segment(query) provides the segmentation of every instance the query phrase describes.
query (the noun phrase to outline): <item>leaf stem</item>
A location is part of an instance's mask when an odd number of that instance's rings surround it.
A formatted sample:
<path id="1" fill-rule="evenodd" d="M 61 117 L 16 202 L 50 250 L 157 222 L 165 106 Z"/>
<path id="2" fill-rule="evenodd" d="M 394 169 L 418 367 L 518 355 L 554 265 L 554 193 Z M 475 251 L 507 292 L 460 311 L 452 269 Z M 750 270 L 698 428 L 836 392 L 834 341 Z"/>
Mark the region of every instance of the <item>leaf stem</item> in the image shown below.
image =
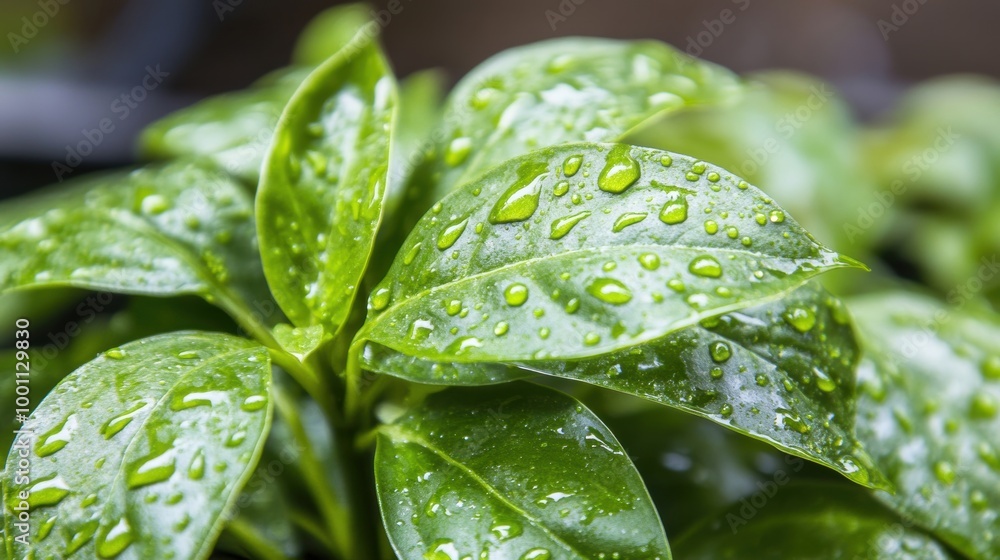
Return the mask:
<path id="1" fill-rule="evenodd" d="M 287 556 L 272 543 L 268 540 L 260 535 L 257 530 L 248 523 L 239 519 L 234 519 L 227 524 L 226 529 L 227 533 L 239 543 L 245 552 L 253 558 L 261 560 L 290 560 Z"/>
<path id="2" fill-rule="evenodd" d="M 327 477 L 325 469 L 315 453 L 312 443 L 298 413 L 288 395 L 281 388 L 275 387 L 275 403 L 279 412 L 288 424 L 292 435 L 302 450 L 299 463 L 302 469 L 305 481 L 312 490 L 327 529 L 331 534 L 334 546 L 340 557 L 345 559 L 364 558 L 364 538 L 356 530 L 355 520 L 346 504 L 343 496 L 339 496 Z M 345 470 L 349 466 L 344 464 Z"/>

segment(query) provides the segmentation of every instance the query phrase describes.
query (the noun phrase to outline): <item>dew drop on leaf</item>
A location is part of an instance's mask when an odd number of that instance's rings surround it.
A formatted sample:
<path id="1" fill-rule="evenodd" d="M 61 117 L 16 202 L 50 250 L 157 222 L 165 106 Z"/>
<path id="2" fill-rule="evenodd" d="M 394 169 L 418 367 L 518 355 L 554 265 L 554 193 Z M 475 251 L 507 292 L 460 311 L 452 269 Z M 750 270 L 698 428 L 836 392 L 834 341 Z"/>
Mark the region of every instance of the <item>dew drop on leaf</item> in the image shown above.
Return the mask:
<path id="1" fill-rule="evenodd" d="M 817 318 L 814 312 L 810 309 L 806 307 L 796 305 L 789 307 L 783 315 L 785 321 L 799 332 L 804 333 L 809 332 L 815 326 Z"/>
<path id="2" fill-rule="evenodd" d="M 550 238 L 554 240 L 558 240 L 565 236 L 581 221 L 592 214 L 588 211 L 585 211 L 554 220 L 551 225 Z"/>
<path id="3" fill-rule="evenodd" d="M 132 543 L 133 539 L 132 529 L 127 520 L 123 516 L 115 525 L 102 529 L 97 536 L 96 545 L 96 551 L 99 557 L 107 559 L 114 558 L 123 552 Z"/>
<path id="4" fill-rule="evenodd" d="M 718 224 L 713 220 L 707 220 L 704 224 L 705 231 L 710 235 L 714 235 L 718 232 L 719 228 Z"/>
<path id="5" fill-rule="evenodd" d="M 52 506 L 61 502 L 70 492 L 70 488 L 63 478 L 57 475 L 52 476 L 40 479 L 33 483 L 29 489 L 28 506 L 31 510 L 38 507 Z"/>
<path id="6" fill-rule="evenodd" d="M 121 349 L 117 348 L 112 348 L 103 353 L 107 358 L 117 360 L 123 359 L 125 357 L 125 353 Z"/>
<path id="7" fill-rule="evenodd" d="M 599 188 L 603 191 L 617 194 L 623 192 L 637 181 L 640 176 L 640 165 L 630 154 L 631 146 L 620 144 L 613 147 L 609 152 L 605 166 L 600 173 L 597 182 Z"/>
<path id="8" fill-rule="evenodd" d="M 552 556 L 549 550 L 544 548 L 532 548 L 523 554 L 520 558 L 520 560 L 551 560 Z"/>
<path id="9" fill-rule="evenodd" d="M 710 278 L 718 278 L 722 276 L 722 268 L 719 262 L 714 258 L 708 255 L 704 255 L 695 258 L 689 265 L 689 271 L 698 276 Z"/>
<path id="10" fill-rule="evenodd" d="M 167 450 L 140 460 L 126 469 L 126 482 L 129 488 L 133 489 L 167 480 L 175 473 L 174 449 Z"/>
<path id="11" fill-rule="evenodd" d="M 454 139 L 450 142 L 444 155 L 445 163 L 451 167 L 455 167 L 462 164 L 467 158 L 471 150 L 472 144 L 471 138 L 467 137 L 459 137 Z"/>
<path id="12" fill-rule="evenodd" d="M 553 191 L 555 196 L 561 197 L 568 193 L 570 186 L 569 181 L 559 181 L 555 186 Z"/>
<path id="13" fill-rule="evenodd" d="M 648 213 L 624 213 L 617 218 L 612 228 L 613 232 L 618 233 L 627 227 L 643 221 L 647 217 Z"/>
<path id="14" fill-rule="evenodd" d="M 506 521 L 498 520 L 493 523 L 490 528 L 490 532 L 500 541 L 505 541 L 515 537 L 519 536 L 523 533 L 523 529 L 521 525 L 514 521 Z"/>
<path id="15" fill-rule="evenodd" d="M 621 282 L 615 279 L 609 278 L 597 278 L 587 287 L 587 291 L 596 298 L 606 303 L 617 305 L 621 305 L 629 302 L 632 298 L 632 292 Z"/>
<path id="16" fill-rule="evenodd" d="M 108 420 L 101 428 L 101 432 L 105 439 L 109 439 L 118 433 L 130 424 L 136 414 L 146 406 L 146 402 L 140 402 L 135 405 L 124 412 Z"/>
<path id="17" fill-rule="evenodd" d="M 513 283 L 505 288 L 504 295 L 505 300 L 508 305 L 516 307 L 523 305 L 528 300 L 528 289 L 524 284 L 518 283 Z"/>
<path id="18" fill-rule="evenodd" d="M 563 172 L 566 177 L 573 177 L 579 170 L 583 162 L 583 157 L 580 155 L 575 155 L 565 159 L 563 166 Z"/>
<path id="19" fill-rule="evenodd" d="M 262 395 L 253 395 L 245 398 L 241 405 L 241 410 L 249 412 L 258 411 L 264 408 L 267 404 L 268 400 L 266 396 Z"/>
<path id="20" fill-rule="evenodd" d="M 641 266 L 647 270 L 653 271 L 659 268 L 661 262 L 659 256 L 653 253 L 645 253 L 640 255 L 638 259 Z"/>
<path id="21" fill-rule="evenodd" d="M 372 309 L 376 311 L 384 310 L 390 302 L 391 294 L 390 290 L 386 288 L 379 288 L 370 296 L 370 304 Z"/>
<path id="22" fill-rule="evenodd" d="M 40 436 L 36 448 L 36 452 L 39 457 L 45 457 L 51 455 L 65 447 L 71 440 L 73 432 L 77 427 L 77 423 L 76 416 L 71 414 L 59 424 Z"/>
<path id="23" fill-rule="evenodd" d="M 509 326 L 507 322 L 501 321 L 496 324 L 494 328 L 494 334 L 497 336 L 502 336 L 506 334 L 509 330 Z"/>
<path id="24" fill-rule="evenodd" d="M 667 201 L 662 208 L 659 215 L 661 221 L 669 225 L 676 225 L 682 223 L 687 219 L 688 213 L 688 204 L 687 199 L 680 189 L 674 188 L 667 188 Z"/>
<path id="25" fill-rule="evenodd" d="M 989 380 L 1000 380 L 1000 354 L 995 354 L 986 358 L 981 366 L 981 370 L 984 377 Z"/>
<path id="26" fill-rule="evenodd" d="M 534 214 L 538 207 L 540 195 L 540 184 L 547 167 L 544 163 L 526 163 L 519 168 L 517 181 L 501 196 L 491 211 L 489 221 L 494 224 L 512 223 L 526 220 Z"/>
<path id="27" fill-rule="evenodd" d="M 465 231 L 468 223 L 468 217 L 446 227 L 439 235 L 437 241 L 437 246 L 439 250 L 445 250 L 453 246 Z"/>
<path id="28" fill-rule="evenodd" d="M 187 474 L 190 479 L 195 480 L 199 480 L 204 476 L 205 470 L 205 464 L 204 451 L 200 448 L 195 454 L 188 468 Z"/>

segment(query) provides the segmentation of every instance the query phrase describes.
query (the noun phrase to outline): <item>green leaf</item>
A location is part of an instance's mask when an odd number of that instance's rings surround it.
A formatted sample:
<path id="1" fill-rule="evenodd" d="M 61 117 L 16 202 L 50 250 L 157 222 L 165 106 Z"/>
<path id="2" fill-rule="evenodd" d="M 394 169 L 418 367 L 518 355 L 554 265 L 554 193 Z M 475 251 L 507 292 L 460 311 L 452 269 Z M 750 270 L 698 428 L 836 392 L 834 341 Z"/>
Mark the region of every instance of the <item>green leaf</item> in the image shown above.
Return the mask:
<path id="1" fill-rule="evenodd" d="M 772 483 L 771 494 L 762 492 L 753 501 L 743 500 L 676 540 L 674 547 L 679 558 L 722 560 L 750 558 L 765 560 L 785 560 L 791 558 L 857 558 L 893 560 L 925 560 L 954 558 L 946 547 L 885 510 L 877 503 L 858 489 L 836 484 L 796 484 L 780 487 Z"/>
<path id="2" fill-rule="evenodd" d="M 851 305 L 861 331 L 866 357 L 859 369 L 858 436 L 897 488 L 896 495 L 877 494 L 883 502 L 925 527 L 957 549 L 974 558 L 997 558 L 1000 554 L 1000 424 L 1000 323 L 995 316 L 979 316 L 954 308 L 948 308 L 929 298 L 905 293 L 886 293 L 852 300 Z"/>
<path id="3" fill-rule="evenodd" d="M 566 395 L 534 385 L 517 383 L 491 389 L 454 389 L 430 397 L 420 408 L 379 430 L 375 462 L 377 486 L 384 524 L 399 558 L 463 558 L 484 555 L 501 558 L 670 558 L 670 552 L 656 513 L 638 473 L 609 430 L 590 411 Z"/>
<path id="4" fill-rule="evenodd" d="M 199 559 L 207 557 L 224 521 L 223 516 L 254 469 L 270 425 L 270 361 L 267 351 L 256 343 L 226 335 L 190 332 L 152 337 L 111 350 L 67 377 L 36 409 L 8 457 L 3 487 L 5 532 L 11 557 L 23 557 L 30 549 L 37 557 L 90 557 Z M 13 541 L 21 533 L 13 524 L 23 501 L 31 508 L 30 547 Z M 31 462 L 29 481 L 18 474 L 22 444 Z"/>
<path id="5" fill-rule="evenodd" d="M 254 185 L 258 182 L 261 165 L 269 147 L 283 109 L 299 86 L 315 67 L 344 47 L 369 19 L 365 4 L 350 4 L 329 9 L 316 16 L 303 32 L 294 48 L 294 66 L 278 70 L 259 80 L 248 89 L 214 96 L 171 114 L 146 128 L 139 140 L 139 150 L 145 157 L 161 159 L 200 156 L 211 159 L 224 169 Z M 377 36 L 378 29 L 373 27 L 370 33 Z"/>
<path id="6" fill-rule="evenodd" d="M 36 201 L 29 199 L 20 221 L 0 233 L 0 244 L 6 257 L 0 262 L 0 291 L 69 286 L 96 290 L 155 296 L 195 294 L 222 307 L 234 317 L 248 317 L 255 306 L 272 306 L 256 245 L 252 201 L 240 185 L 226 175 L 195 163 L 178 162 L 144 168 L 131 173 L 84 181 L 69 189 L 47 192 L 47 207 L 44 211 Z M 262 317 L 266 324 L 278 317 Z"/>
<path id="7" fill-rule="evenodd" d="M 508 162 L 448 197 L 427 214 L 404 244 L 389 273 L 369 299 L 369 318 L 355 341 L 367 341 L 427 362 L 454 363 L 560 360 L 598 356 L 647 343 L 711 317 L 761 303 L 787 293 L 820 272 L 853 262 L 821 246 L 766 196 L 723 170 L 676 154 L 626 146 L 582 144 L 546 149 Z M 489 370 L 457 366 L 461 375 L 440 377 L 428 366 L 417 375 L 385 369 L 366 359 L 368 368 L 429 383 L 483 383 Z"/>
<path id="8" fill-rule="evenodd" d="M 382 203 L 388 176 L 390 137 L 396 110 L 396 84 L 380 48 L 361 31 L 350 45 L 317 69 L 302 85 L 286 108 L 275 135 L 275 141 L 266 159 L 257 200 L 258 228 L 265 271 L 273 295 L 296 327 L 323 325 L 332 336 L 346 319 L 370 257 L 382 214 Z"/>
<path id="9" fill-rule="evenodd" d="M 605 39 L 562 38 L 518 47 L 498 54 L 477 67 L 458 84 L 447 101 L 439 144 L 411 182 L 410 195 L 434 202 L 498 164 L 532 150 L 570 142 L 607 142 L 616 140 L 653 117 L 690 106 L 719 103 L 733 98 L 739 91 L 739 83 L 729 70 L 692 58 L 664 44 L 652 41 L 624 41 Z"/>

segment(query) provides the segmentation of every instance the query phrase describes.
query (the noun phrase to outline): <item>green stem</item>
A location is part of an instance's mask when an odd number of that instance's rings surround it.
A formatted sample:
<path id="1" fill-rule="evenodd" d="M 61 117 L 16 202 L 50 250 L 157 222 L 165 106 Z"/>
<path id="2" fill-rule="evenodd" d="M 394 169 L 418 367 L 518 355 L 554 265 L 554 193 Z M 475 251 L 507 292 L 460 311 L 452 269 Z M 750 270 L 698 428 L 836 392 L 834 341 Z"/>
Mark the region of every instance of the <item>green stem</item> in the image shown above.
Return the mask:
<path id="1" fill-rule="evenodd" d="M 293 524 L 294 524 L 307 533 L 332 553 L 336 553 L 336 548 L 325 531 L 322 525 L 318 524 L 313 518 L 300 511 L 293 510 L 290 514 L 290 518 Z"/>
<path id="2" fill-rule="evenodd" d="M 362 397 L 361 379 L 362 371 L 360 366 L 359 355 L 361 348 L 354 344 L 349 348 L 345 372 L 346 380 L 345 403 L 345 415 L 349 423 L 356 424 L 359 419 Z"/>
<path id="3" fill-rule="evenodd" d="M 290 560 L 275 545 L 263 537 L 248 523 L 238 519 L 229 522 L 226 528 L 227 533 L 237 541 L 243 550 L 253 558 L 261 560 Z"/>

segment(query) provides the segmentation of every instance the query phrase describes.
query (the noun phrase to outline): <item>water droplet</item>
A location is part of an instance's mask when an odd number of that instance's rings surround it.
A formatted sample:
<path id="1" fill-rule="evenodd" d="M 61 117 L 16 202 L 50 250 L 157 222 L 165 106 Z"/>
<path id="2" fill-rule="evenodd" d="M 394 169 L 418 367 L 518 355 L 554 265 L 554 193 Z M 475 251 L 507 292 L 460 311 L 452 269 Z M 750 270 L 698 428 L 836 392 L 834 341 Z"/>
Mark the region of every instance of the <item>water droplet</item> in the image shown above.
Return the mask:
<path id="1" fill-rule="evenodd" d="M 502 542 L 521 535 L 523 531 L 522 525 L 514 521 L 507 521 L 497 520 L 490 526 L 490 531 L 494 536 Z"/>
<path id="2" fill-rule="evenodd" d="M 410 248 L 404 257 L 404 264 L 407 265 L 411 264 L 415 259 L 423 243 L 418 242 Z"/>
<path id="3" fill-rule="evenodd" d="M 432 542 L 427 550 L 423 555 L 424 560 L 461 560 L 461 556 L 451 539 L 439 539 Z"/>
<path id="4" fill-rule="evenodd" d="M 730 226 L 726 228 L 726 232 L 727 236 L 731 239 L 736 239 L 739 235 L 738 229 L 736 227 Z"/>
<path id="5" fill-rule="evenodd" d="M 171 410 L 175 411 L 179 411 L 202 406 L 213 406 L 224 402 L 227 398 L 227 393 L 223 391 L 205 391 L 203 392 L 194 392 L 182 395 L 178 394 L 172 398 L 170 406 Z"/>
<path id="6" fill-rule="evenodd" d="M 740 181 L 737 186 L 741 190 L 745 190 L 749 188 L 749 184 L 745 181 Z"/>
<path id="7" fill-rule="evenodd" d="M 811 309 L 801 306 L 796 305 L 788 308 L 783 315 L 786 322 L 802 334 L 808 332 L 815 326 L 817 318 L 815 314 Z"/>
<path id="8" fill-rule="evenodd" d="M 755 216 L 755 220 L 758 224 L 764 226 L 767 222 L 767 218 L 764 214 L 760 213 L 756 213 Z"/>
<path id="9" fill-rule="evenodd" d="M 66 556 L 70 556 L 79 550 L 88 543 L 96 532 L 99 524 L 98 520 L 93 520 L 82 525 L 80 529 L 72 536 L 67 544 L 66 552 Z"/>
<path id="10" fill-rule="evenodd" d="M 686 288 L 684 282 L 678 279 L 672 279 L 667 282 L 667 286 L 672 290 L 679 293 L 685 291 Z"/>
<path id="11" fill-rule="evenodd" d="M 720 341 L 715 341 L 710 346 L 710 354 L 712 359 L 717 363 L 725 363 L 731 356 L 731 348 L 727 343 Z"/>
<path id="12" fill-rule="evenodd" d="M 370 296 L 370 305 L 372 310 L 377 311 L 383 311 L 388 305 L 391 298 L 391 293 L 389 289 L 385 288 L 379 288 Z"/>
<path id="13" fill-rule="evenodd" d="M 637 181 L 640 176 L 640 165 L 630 154 L 631 147 L 623 144 L 618 144 L 611 149 L 608 155 L 605 166 L 600 173 L 597 182 L 599 188 L 603 191 L 617 194 L 623 192 Z"/>
<path id="14" fill-rule="evenodd" d="M 70 492 L 69 485 L 59 475 L 54 475 L 37 480 L 29 489 L 28 506 L 31 509 L 55 505 L 61 502 Z"/>
<path id="15" fill-rule="evenodd" d="M 267 405 L 268 401 L 267 397 L 263 395 L 253 395 L 245 398 L 241 405 L 241 410 L 249 412 L 258 411 L 262 409 Z"/>
<path id="16" fill-rule="evenodd" d="M 410 327 L 409 336 L 410 340 L 417 341 L 422 341 L 428 338 L 435 328 L 430 321 L 419 319 L 413 322 Z"/>
<path id="17" fill-rule="evenodd" d="M 551 560 L 551 554 L 549 550 L 544 548 L 532 548 L 523 554 L 520 558 L 520 560 Z"/>
<path id="18" fill-rule="evenodd" d="M 704 174 L 707 169 L 707 163 L 699 161 L 693 164 L 691 171 L 696 174 L 700 175 Z"/>
<path id="19" fill-rule="evenodd" d="M 459 137 L 452 140 L 446 150 L 444 156 L 445 163 L 451 167 L 455 167 L 463 163 L 467 158 L 470 152 L 472 145 L 472 140 L 468 137 Z"/>
<path id="20" fill-rule="evenodd" d="M 769 215 L 769 218 L 772 223 L 782 223 L 785 219 L 785 215 L 783 211 L 779 210 L 772 210 Z"/>
<path id="21" fill-rule="evenodd" d="M 667 191 L 667 201 L 662 208 L 659 216 L 661 221 L 669 225 L 674 225 L 682 223 L 686 220 L 688 213 L 688 205 L 687 198 L 680 189 L 670 187 Z"/>
<path id="22" fill-rule="evenodd" d="M 971 399 L 970 414 L 973 418 L 982 419 L 991 419 L 996 417 L 1000 408 L 996 399 L 990 393 L 976 392 Z"/>
<path id="23" fill-rule="evenodd" d="M 540 328 L 538 333 L 540 338 L 544 340 L 548 338 L 550 335 L 550 329 L 545 327 L 541 327 L 543 328 Z"/>
<path id="24" fill-rule="evenodd" d="M 146 457 L 129 466 L 126 471 L 126 484 L 132 489 L 164 481 L 170 478 L 175 472 L 174 450 L 172 448 Z"/>
<path id="25" fill-rule="evenodd" d="M 576 313 L 580 307 L 580 300 L 577 298 L 571 298 L 567 303 L 565 307 L 565 311 L 570 314 Z"/>
<path id="26" fill-rule="evenodd" d="M 672 157 L 668 155 L 663 155 L 660 159 L 660 163 L 665 167 L 669 167 L 672 165 L 673 161 Z"/>
<path id="27" fill-rule="evenodd" d="M 497 336 L 502 336 L 506 334 L 509 330 L 509 326 L 507 322 L 501 321 L 496 324 L 494 328 L 494 334 Z"/>
<path id="28" fill-rule="evenodd" d="M 129 425 L 137 413 L 147 407 L 148 402 L 139 402 L 127 410 L 123 413 L 116 416 L 107 421 L 101 428 L 101 433 L 107 440 L 122 431 L 125 427 Z"/>
<path id="29" fill-rule="evenodd" d="M 583 157 L 580 155 L 569 156 L 564 162 L 563 167 L 564 176 L 568 177 L 573 177 L 579 170 L 583 162 Z"/>
<path id="30" fill-rule="evenodd" d="M 528 288 L 523 284 L 517 283 L 513 283 L 504 290 L 504 296 L 507 304 L 515 307 L 523 305 L 528 300 Z"/>
<path id="31" fill-rule="evenodd" d="M 623 283 L 617 280 L 609 278 L 596 278 L 587 288 L 588 293 L 604 302 L 615 305 L 621 305 L 629 302 L 632 298 L 632 293 Z"/>
<path id="32" fill-rule="evenodd" d="M 955 482 L 957 475 L 953 467 L 949 462 L 943 461 L 938 461 L 933 466 L 933 470 L 936 478 L 942 483 L 949 486 Z"/>
<path id="33" fill-rule="evenodd" d="M 615 222 L 612 229 L 616 233 L 621 231 L 625 228 L 643 221 L 647 217 L 648 213 L 625 213 L 618 217 Z"/>
<path id="34" fill-rule="evenodd" d="M 482 341 L 475 337 L 471 336 L 465 336 L 457 339 L 447 346 L 446 352 L 456 355 L 461 355 L 467 353 L 470 349 L 482 347 Z"/>
<path id="35" fill-rule="evenodd" d="M 801 420 L 800 416 L 789 410 L 781 408 L 776 408 L 775 422 L 775 426 L 782 429 L 791 430 L 804 434 L 810 432 L 811 428 Z"/>
<path id="36" fill-rule="evenodd" d="M 176 358 L 183 360 L 196 359 L 200 358 L 200 354 L 196 351 L 190 350 L 186 350 L 178 353 Z"/>
<path id="37" fill-rule="evenodd" d="M 188 477 L 193 480 L 199 480 L 204 476 L 205 470 L 205 464 L 204 451 L 200 448 L 195 454 L 188 468 Z"/>
<path id="38" fill-rule="evenodd" d="M 133 542 L 133 536 L 131 528 L 127 521 L 123 516 L 115 525 L 102 529 L 99 533 L 96 542 L 96 550 L 98 555 L 102 558 L 114 558 L 123 552 Z"/>
<path id="39" fill-rule="evenodd" d="M 581 221 L 592 214 L 588 211 L 584 211 L 579 213 L 564 217 L 556 220 L 552 222 L 551 226 L 550 239 L 557 240 L 565 236 Z"/>
<path id="40" fill-rule="evenodd" d="M 38 443 L 36 447 L 36 452 L 39 457 L 45 457 L 51 455 L 65 447 L 71 441 L 73 432 L 76 430 L 78 424 L 75 415 L 71 414 L 62 422 L 40 436 Z"/>
<path id="41" fill-rule="evenodd" d="M 704 255 L 695 258 L 689 265 L 689 271 L 698 276 L 712 278 L 718 278 L 722 276 L 722 268 L 719 262 L 714 258 L 708 255 Z"/>
<path id="42" fill-rule="evenodd" d="M 817 386 L 820 390 L 828 393 L 837 390 L 837 383 L 831 378 L 824 371 L 814 367 L 813 369 L 813 373 L 816 378 Z"/>
<path id="43" fill-rule="evenodd" d="M 446 313 L 450 316 L 455 316 L 459 314 L 462 309 L 462 301 L 455 299 L 445 302 L 445 307 Z"/>
<path id="44" fill-rule="evenodd" d="M 713 235 L 717 233 L 719 229 L 718 223 L 712 220 L 709 220 L 704 223 L 705 230 L 709 235 Z"/>
<path id="45" fill-rule="evenodd" d="M 600 335 L 594 332 L 590 332 L 585 335 L 584 340 L 584 344 L 588 346 L 593 346 L 599 343 L 601 339 Z"/>
<path id="46" fill-rule="evenodd" d="M 721 176 L 716 172 L 710 172 L 707 177 L 709 181 L 713 183 L 717 183 L 721 178 Z"/>
<path id="47" fill-rule="evenodd" d="M 526 220 L 532 216 L 538 208 L 540 193 L 540 184 L 546 170 L 546 165 L 542 163 L 526 163 L 518 169 L 518 178 L 499 199 L 490 212 L 489 221 L 494 224 L 517 222 Z"/>
<path id="48" fill-rule="evenodd" d="M 225 444 L 228 447 L 237 447 L 243 443 L 246 439 L 248 433 L 244 430 L 239 430 L 230 435 Z"/>
<path id="49" fill-rule="evenodd" d="M 642 267 L 648 270 L 652 271 L 658 269 L 661 263 L 659 256 L 653 253 L 645 253 L 640 255 L 638 259 Z"/>
<path id="50" fill-rule="evenodd" d="M 446 227 L 440 234 L 437 240 L 437 246 L 439 250 L 445 250 L 453 246 L 465 231 L 468 223 L 468 217 Z"/>
<path id="51" fill-rule="evenodd" d="M 723 369 L 720 367 L 713 367 L 710 371 L 710 377 L 713 379 L 720 379 L 723 377 L 724 373 Z"/>
<path id="52" fill-rule="evenodd" d="M 986 358 L 982 363 L 981 370 L 984 377 L 991 380 L 1000 380 L 1000 354 L 995 354 Z"/>
<path id="53" fill-rule="evenodd" d="M 720 410 L 720 414 L 724 417 L 728 417 L 732 415 L 733 411 L 733 407 L 729 403 L 723 404 Z"/>
<path id="54" fill-rule="evenodd" d="M 38 531 L 37 538 L 38 542 L 44 541 L 49 535 L 54 527 L 58 517 L 54 516 L 49 518 L 40 525 Z"/>
<path id="55" fill-rule="evenodd" d="M 571 184 L 567 181 L 559 181 L 555 186 L 553 191 L 555 196 L 561 197 L 568 193 Z"/>
<path id="56" fill-rule="evenodd" d="M 151 194 L 142 199 L 141 204 L 141 209 L 142 213 L 152 215 L 158 215 L 171 208 L 170 202 L 166 198 L 161 195 L 155 194 Z"/>
<path id="57" fill-rule="evenodd" d="M 104 352 L 104 356 L 110 359 L 119 360 L 124 358 L 125 354 L 121 349 L 117 348 L 107 350 L 108 351 Z"/>

